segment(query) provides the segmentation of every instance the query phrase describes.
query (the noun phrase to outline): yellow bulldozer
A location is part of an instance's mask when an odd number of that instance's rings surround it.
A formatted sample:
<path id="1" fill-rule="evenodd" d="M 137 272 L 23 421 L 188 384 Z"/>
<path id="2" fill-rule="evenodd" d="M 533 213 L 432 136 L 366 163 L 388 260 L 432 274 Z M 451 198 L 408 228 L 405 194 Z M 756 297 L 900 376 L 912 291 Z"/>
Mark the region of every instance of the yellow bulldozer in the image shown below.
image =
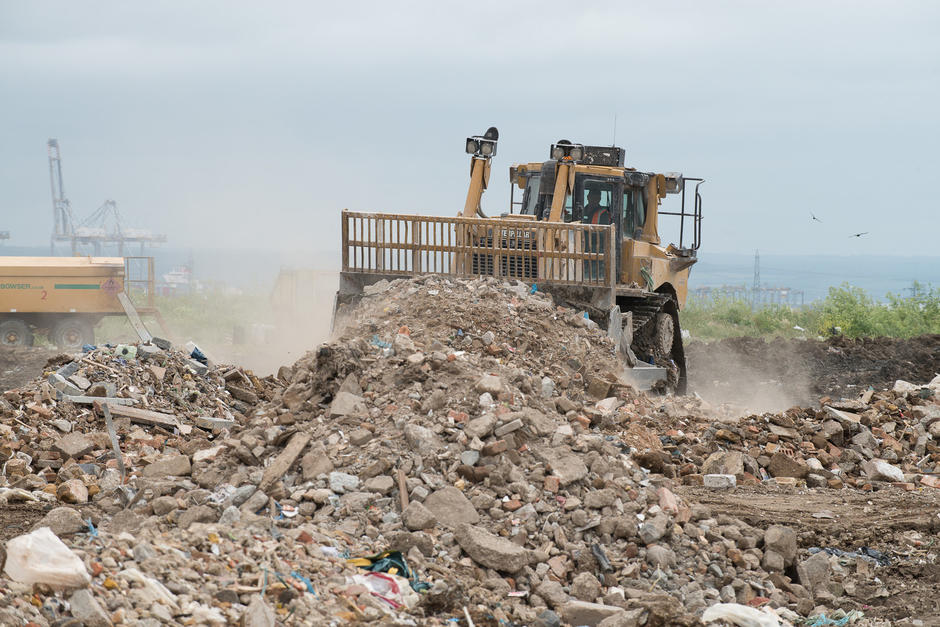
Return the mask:
<path id="1" fill-rule="evenodd" d="M 471 158 L 470 183 L 463 212 L 454 217 L 342 212 L 342 267 L 336 308 L 356 300 L 367 286 L 382 280 L 431 273 L 459 276 L 489 276 L 523 281 L 553 295 L 557 302 L 583 310 L 598 324 L 606 326 L 631 367 L 638 361 L 665 367 L 671 387 L 682 394 L 687 380 L 679 313 L 686 301 L 689 271 L 696 260 L 701 238 L 702 200 L 699 189 L 704 180 L 675 173 L 652 173 L 625 166 L 625 151 L 618 147 L 589 146 L 562 139 L 550 145 L 548 160 L 514 165 L 509 170 L 511 185 L 509 210 L 495 218 L 485 215 L 481 206 L 500 134 L 494 126 L 483 134 L 466 138 L 466 151 Z M 663 246 L 659 232 L 659 215 L 677 218 L 677 242 Z M 670 195 L 677 196 L 676 210 L 663 211 L 662 202 Z"/>

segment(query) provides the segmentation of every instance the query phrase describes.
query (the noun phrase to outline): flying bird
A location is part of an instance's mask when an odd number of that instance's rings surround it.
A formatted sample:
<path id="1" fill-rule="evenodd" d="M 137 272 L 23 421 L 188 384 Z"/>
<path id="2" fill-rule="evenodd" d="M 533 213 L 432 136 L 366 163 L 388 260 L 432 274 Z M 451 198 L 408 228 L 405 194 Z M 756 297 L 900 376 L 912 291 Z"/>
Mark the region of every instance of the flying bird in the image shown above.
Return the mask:
<path id="1" fill-rule="evenodd" d="M 822 221 L 811 212 L 811 216 L 813 220 L 821 223 Z"/>
<path id="2" fill-rule="evenodd" d="M 853 234 L 849 236 L 850 238 L 853 237 L 859 238 L 864 235 L 866 235 L 869 233 L 867 232 L 862 232 L 854 234 Z"/>

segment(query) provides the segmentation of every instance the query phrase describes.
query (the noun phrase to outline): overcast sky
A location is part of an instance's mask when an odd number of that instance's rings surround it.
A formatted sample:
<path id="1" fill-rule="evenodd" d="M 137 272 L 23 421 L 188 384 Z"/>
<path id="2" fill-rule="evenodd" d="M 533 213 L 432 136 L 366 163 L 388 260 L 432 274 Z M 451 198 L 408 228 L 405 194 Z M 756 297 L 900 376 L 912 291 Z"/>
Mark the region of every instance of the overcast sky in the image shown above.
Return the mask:
<path id="1" fill-rule="evenodd" d="M 66 190 L 78 217 L 91 213 L 108 197 L 117 201 L 127 225 L 168 234 L 172 246 L 338 249 L 340 209 L 453 215 L 462 208 L 469 174 L 463 139 L 496 124 L 502 134 L 484 209 L 496 214 L 508 208 L 508 165 L 547 158 L 549 144 L 562 137 L 585 143 L 610 144 L 617 115 L 617 143 L 627 148 L 628 164 L 646 171 L 677 171 L 704 178 L 705 239 L 700 252 L 859 253 L 935 254 L 940 223 L 936 191 L 940 161 L 940 3 L 934 2 L 488 2 L 461 3 L 16 1 L 0 0 L 0 229 L 10 229 L 15 244 L 45 243 L 53 227 L 45 140 L 60 139 Z"/>

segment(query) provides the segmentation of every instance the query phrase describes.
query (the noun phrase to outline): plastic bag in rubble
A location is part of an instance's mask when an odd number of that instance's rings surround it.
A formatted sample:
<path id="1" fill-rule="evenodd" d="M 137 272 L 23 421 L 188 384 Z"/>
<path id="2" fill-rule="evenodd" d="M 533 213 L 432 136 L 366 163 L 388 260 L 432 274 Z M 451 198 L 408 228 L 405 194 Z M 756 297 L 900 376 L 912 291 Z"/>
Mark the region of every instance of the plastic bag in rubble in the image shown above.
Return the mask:
<path id="1" fill-rule="evenodd" d="M 840 610 L 836 610 L 830 618 L 824 614 L 808 617 L 804 623 L 809 627 L 844 627 L 855 623 L 864 617 L 864 613 L 858 610 L 853 610 L 847 613 L 845 613 Z"/>
<path id="2" fill-rule="evenodd" d="M 781 621 L 775 614 L 766 612 L 747 606 L 735 603 L 718 603 L 707 608 L 702 616 L 702 621 L 706 623 L 718 620 L 722 620 L 740 627 L 783 627 L 791 623 Z"/>
<path id="3" fill-rule="evenodd" d="M 74 553 L 47 527 L 42 527 L 32 532 L 9 540 L 6 545 L 7 557 L 3 571 L 15 581 L 30 585 L 38 583 L 59 589 L 84 587 L 90 583 L 91 579 L 81 559 Z"/>
<path id="4" fill-rule="evenodd" d="M 386 573 L 402 577 L 409 581 L 411 588 L 416 592 L 421 592 L 430 589 L 430 584 L 419 580 L 416 572 L 409 567 L 403 554 L 399 551 L 386 551 L 375 556 L 355 558 L 349 558 L 346 562 L 368 571 Z"/>
<path id="5" fill-rule="evenodd" d="M 419 596 L 410 586 L 408 580 L 398 576 L 385 573 L 373 572 L 366 572 L 362 574 L 356 574 L 346 578 L 347 583 L 353 583 L 362 585 L 368 589 L 372 595 L 384 601 L 396 609 L 404 608 L 410 609 L 416 606 L 420 600 Z"/>

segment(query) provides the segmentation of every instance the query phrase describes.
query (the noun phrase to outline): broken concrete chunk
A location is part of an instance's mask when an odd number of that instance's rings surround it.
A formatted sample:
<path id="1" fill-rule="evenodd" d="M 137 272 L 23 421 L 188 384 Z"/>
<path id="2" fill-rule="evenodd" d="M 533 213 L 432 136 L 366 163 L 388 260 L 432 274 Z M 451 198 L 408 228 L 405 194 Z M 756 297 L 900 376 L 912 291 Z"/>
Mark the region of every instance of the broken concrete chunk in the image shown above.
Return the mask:
<path id="1" fill-rule="evenodd" d="M 767 550 L 771 550 L 776 552 L 781 555 L 786 566 L 792 565 L 795 561 L 797 554 L 797 536 L 796 531 L 788 527 L 780 525 L 773 525 L 768 527 L 764 534 L 764 544 Z"/>
<path id="2" fill-rule="evenodd" d="M 117 386 L 113 383 L 109 381 L 102 382 L 95 382 L 85 391 L 85 395 L 93 397 L 113 397 L 117 396 Z"/>
<path id="3" fill-rule="evenodd" d="M 86 390 L 91 386 L 91 382 L 86 378 L 76 374 L 68 377 L 68 380 L 78 388 L 81 390 Z"/>
<path id="4" fill-rule="evenodd" d="M 90 453 L 94 448 L 94 442 L 85 435 L 80 433 L 70 433 L 57 439 L 53 446 L 53 450 L 59 451 L 64 456 L 68 458 L 78 459 Z"/>
<path id="5" fill-rule="evenodd" d="M 448 486 L 432 493 L 424 500 L 424 506 L 435 515 L 438 521 L 447 526 L 454 527 L 462 523 L 477 524 L 480 519 L 479 515 L 474 506 L 460 490 L 454 487 Z"/>
<path id="6" fill-rule="evenodd" d="M 610 617 L 623 613 L 624 609 L 619 607 L 578 600 L 573 600 L 559 607 L 559 613 L 566 624 L 590 627 L 597 627 L 601 622 Z"/>
<path id="7" fill-rule="evenodd" d="M 88 502 L 89 494 L 88 489 L 80 479 L 71 479 L 60 484 L 56 491 L 56 495 L 61 502 L 72 504 L 83 504 Z"/>
<path id="8" fill-rule="evenodd" d="M 822 593 L 828 593 L 831 568 L 829 562 L 828 556 L 823 550 L 798 563 L 797 571 L 799 583 L 812 593 L 814 597 L 818 596 Z"/>
<path id="9" fill-rule="evenodd" d="M 38 524 L 33 528 L 48 527 L 55 535 L 60 536 L 77 533 L 88 530 L 88 526 L 83 519 L 79 511 L 70 507 L 57 507 L 48 512 Z"/>
<path id="10" fill-rule="evenodd" d="M 300 463 L 304 480 L 312 480 L 323 474 L 328 474 L 333 471 L 334 466 L 322 444 L 317 443 L 302 457 Z"/>
<path id="11" fill-rule="evenodd" d="M 736 487 L 736 479 L 735 475 L 729 474 L 707 474 L 703 476 L 703 483 L 704 487 L 712 489 L 730 489 Z"/>
<path id="12" fill-rule="evenodd" d="M 409 530 L 416 531 L 432 528 L 437 525 L 437 519 L 433 513 L 425 507 L 422 503 L 416 501 L 410 503 L 406 509 L 402 512 L 402 521 Z"/>
<path id="13" fill-rule="evenodd" d="M 515 419 L 496 428 L 494 432 L 496 437 L 501 437 L 523 427 L 523 423 L 521 419 Z"/>
<path id="14" fill-rule="evenodd" d="M 72 616 L 81 621 L 85 627 L 110 627 L 112 624 L 109 614 L 100 605 L 88 589 L 81 589 L 74 592 L 69 598 L 69 603 Z"/>
<path id="15" fill-rule="evenodd" d="M 191 463 L 189 457 L 185 455 L 175 455 L 160 459 L 145 467 L 142 472 L 143 476 L 150 478 L 158 478 L 170 476 L 186 476 L 191 474 Z"/>
<path id="16" fill-rule="evenodd" d="M 353 475 L 341 472 L 329 472 L 329 487 L 334 493 L 341 494 L 354 491 L 358 489 L 360 482 L 359 478 Z"/>
<path id="17" fill-rule="evenodd" d="M 579 455 L 574 454 L 568 447 L 556 447 L 558 448 L 539 449 L 536 453 L 559 479 L 561 485 L 565 486 L 583 479 L 588 475 L 588 469 Z"/>
<path id="18" fill-rule="evenodd" d="M 489 374 L 485 374 L 476 382 L 475 389 L 481 393 L 488 393 L 494 397 L 497 397 L 503 388 L 503 383 L 499 376 Z"/>
<path id="19" fill-rule="evenodd" d="M 497 422 L 496 416 L 491 414 L 485 414 L 469 421 L 464 428 L 464 431 L 468 437 L 484 439 L 490 435 L 495 427 Z"/>
<path id="20" fill-rule="evenodd" d="M 235 398 L 239 400 L 254 405 L 259 401 L 258 396 L 253 391 L 243 387 L 231 384 L 227 384 L 226 387 L 227 391 Z"/>
<path id="21" fill-rule="evenodd" d="M 265 469 L 262 480 L 259 485 L 260 489 L 266 491 L 287 472 L 299 456 L 310 440 L 310 434 L 298 432 L 293 435 L 285 447 L 269 466 Z"/>
<path id="22" fill-rule="evenodd" d="M 661 513 L 640 525 L 638 531 L 638 535 L 643 542 L 648 545 L 656 542 L 665 536 L 671 524 L 669 516 Z"/>
<path id="23" fill-rule="evenodd" d="M 527 565 L 529 560 L 528 553 L 524 548 L 512 542 L 466 523 L 457 525 L 454 536 L 461 548 L 475 561 L 482 566 L 510 574 L 518 572 Z"/>
<path id="24" fill-rule="evenodd" d="M 905 480 L 903 471 L 889 463 L 881 460 L 862 461 L 862 466 L 867 476 L 873 481 L 902 482 Z"/>
<path id="25" fill-rule="evenodd" d="M 727 475 L 740 476 L 744 475 L 744 454 L 736 451 L 717 451 L 709 456 L 705 461 L 701 468 L 703 474 Z"/>
<path id="26" fill-rule="evenodd" d="M 351 394 L 347 392 L 340 392 L 334 398 L 330 406 L 329 412 L 329 416 L 334 418 L 346 416 L 352 414 L 363 414 L 366 410 L 364 400 L 362 397 Z"/>
<path id="27" fill-rule="evenodd" d="M 805 478 L 809 471 L 809 467 L 801 461 L 787 455 L 782 452 L 776 452 L 771 458 L 768 470 L 771 476 L 775 477 L 780 477 Z"/>
<path id="28" fill-rule="evenodd" d="M 409 424 L 404 427 L 404 435 L 407 442 L 414 451 L 422 455 L 430 456 L 435 455 L 444 445 L 440 437 L 428 428 L 415 424 Z"/>

